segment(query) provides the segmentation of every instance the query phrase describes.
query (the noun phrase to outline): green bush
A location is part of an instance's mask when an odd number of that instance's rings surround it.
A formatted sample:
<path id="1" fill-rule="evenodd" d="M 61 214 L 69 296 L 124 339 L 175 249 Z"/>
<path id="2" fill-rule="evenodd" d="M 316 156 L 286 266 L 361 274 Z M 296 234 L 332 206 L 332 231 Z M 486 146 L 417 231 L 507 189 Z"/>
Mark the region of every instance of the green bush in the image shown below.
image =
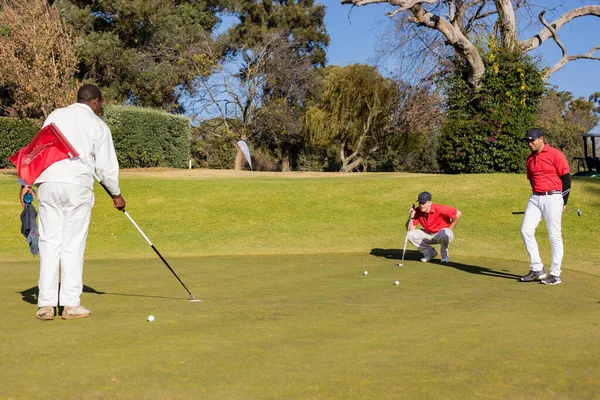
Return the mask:
<path id="1" fill-rule="evenodd" d="M 21 148 L 28 144 L 40 128 L 40 124 L 38 121 L 30 119 L 20 119 L 8 117 L 0 117 L 0 168 L 12 168 L 13 164 L 7 159 L 13 154 Z"/>
<path id="2" fill-rule="evenodd" d="M 324 167 L 326 164 L 326 151 L 319 149 L 319 150 L 306 147 L 299 150 L 295 163 L 294 170 L 303 171 L 313 171 L 320 172 L 324 171 Z"/>
<path id="3" fill-rule="evenodd" d="M 536 65 L 528 56 L 495 47 L 495 42 L 491 38 L 488 53 L 484 60 L 486 72 L 479 88 L 470 87 L 464 78 L 467 65 L 456 58 L 454 71 L 445 78 L 447 89 L 447 116 L 443 124 L 439 150 L 439 159 L 440 167 L 444 172 L 453 173 L 523 172 L 525 167 L 525 159 L 529 151 L 522 139 L 526 131 L 535 126 L 541 96 L 544 92 L 544 85 L 541 74 Z"/>
<path id="4" fill-rule="evenodd" d="M 196 126 L 192 128 L 191 148 L 191 155 L 196 165 L 202 168 L 217 169 L 233 169 L 237 151 L 234 144 L 237 140 L 234 134 L 227 131 L 225 127 L 219 119 L 214 119 L 203 122 L 200 126 Z M 234 120 L 228 121 L 233 128 L 236 125 Z"/>
<path id="5" fill-rule="evenodd" d="M 188 162 L 190 153 L 190 124 L 188 118 L 151 109 L 127 106 L 106 106 L 104 112 L 104 118 L 107 124 L 111 129 L 119 163 L 121 168 L 150 167 L 162 167 L 185 168 Z"/>

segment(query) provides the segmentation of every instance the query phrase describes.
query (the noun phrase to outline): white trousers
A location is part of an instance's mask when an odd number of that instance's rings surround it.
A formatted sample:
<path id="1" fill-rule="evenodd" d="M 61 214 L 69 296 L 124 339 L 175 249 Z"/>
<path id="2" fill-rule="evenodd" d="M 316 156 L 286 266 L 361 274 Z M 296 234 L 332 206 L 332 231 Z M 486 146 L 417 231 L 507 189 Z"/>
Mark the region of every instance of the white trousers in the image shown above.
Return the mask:
<path id="1" fill-rule="evenodd" d="M 47 182 L 40 184 L 38 191 L 40 268 L 38 306 L 80 306 L 80 298 L 83 288 L 83 269 L 84 255 L 94 197 L 93 191 L 82 185 L 62 183 Z M 59 299 L 59 266 L 61 274 L 60 295 Z"/>
<path id="2" fill-rule="evenodd" d="M 453 240 L 454 236 L 452 230 L 445 228 L 435 234 L 426 232 L 422 229 L 415 229 L 408 232 L 408 241 L 415 245 L 422 254 L 427 257 L 432 256 L 436 253 L 435 249 L 430 245 L 435 244 L 441 244 L 441 258 L 448 258 L 448 249 L 449 243 Z"/>
<path id="3" fill-rule="evenodd" d="M 541 259 L 535 235 L 535 231 L 540 221 L 544 219 L 547 227 L 549 239 L 551 244 L 552 258 L 550 270 L 550 274 L 556 276 L 560 276 L 562 260 L 564 252 L 561 229 L 563 206 L 563 199 L 561 194 L 553 194 L 555 195 L 538 196 L 532 195 L 527 204 L 524 215 L 521 228 L 521 233 L 527 251 L 529 255 L 532 271 L 542 271 L 544 266 Z"/>

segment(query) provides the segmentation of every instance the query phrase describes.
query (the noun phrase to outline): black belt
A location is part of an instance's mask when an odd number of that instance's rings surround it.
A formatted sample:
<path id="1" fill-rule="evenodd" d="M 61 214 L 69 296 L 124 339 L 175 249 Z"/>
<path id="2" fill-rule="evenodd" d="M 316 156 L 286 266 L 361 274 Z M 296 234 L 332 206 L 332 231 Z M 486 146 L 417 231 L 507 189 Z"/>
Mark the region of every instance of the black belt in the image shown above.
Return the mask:
<path id="1" fill-rule="evenodd" d="M 547 191 L 545 192 L 534 192 L 533 195 L 540 196 L 552 195 L 557 194 L 562 194 L 562 192 L 560 191 Z"/>

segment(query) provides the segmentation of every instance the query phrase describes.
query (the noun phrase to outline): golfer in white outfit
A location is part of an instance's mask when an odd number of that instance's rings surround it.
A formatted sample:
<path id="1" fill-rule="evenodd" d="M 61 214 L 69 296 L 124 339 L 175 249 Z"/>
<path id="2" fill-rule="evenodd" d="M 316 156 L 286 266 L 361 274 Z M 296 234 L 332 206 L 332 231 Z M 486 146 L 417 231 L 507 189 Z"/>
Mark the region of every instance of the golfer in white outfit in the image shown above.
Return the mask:
<path id="1" fill-rule="evenodd" d="M 568 162 L 562 152 L 544 143 L 544 131 L 538 128 L 533 128 L 528 131 L 525 138 L 531 151 L 526 161 L 527 173 L 533 192 L 527 203 L 521 227 L 521 232 L 524 243 L 530 258 L 530 272 L 519 279 L 524 282 L 530 282 L 538 280 L 547 285 L 561 284 L 561 266 L 564 252 L 561 229 L 562 215 L 565 210 L 571 188 L 570 171 Z M 550 275 L 546 277 L 535 236 L 535 231 L 541 219 L 545 219 L 552 251 Z"/>
<path id="2" fill-rule="evenodd" d="M 119 168 L 110 130 L 99 116 L 102 111 L 102 94 L 96 86 L 87 84 L 79 88 L 77 103 L 54 111 L 46 119 L 44 126 L 54 123 L 79 154 L 79 157 L 58 161 L 47 168 L 33 184 L 38 187 L 40 270 L 37 319 L 52 320 L 55 314 L 54 307 L 65 306 L 61 318 L 68 319 L 88 317 L 91 312 L 79 304 L 83 286 L 83 263 L 91 211 L 94 201 L 92 167 L 112 194 L 114 207 L 120 210 L 124 209 L 126 202 L 120 194 L 118 179 Z M 21 191 L 21 201 L 26 193 L 33 192 L 30 187 L 24 186 Z M 59 269 L 61 273 L 59 294 Z"/>

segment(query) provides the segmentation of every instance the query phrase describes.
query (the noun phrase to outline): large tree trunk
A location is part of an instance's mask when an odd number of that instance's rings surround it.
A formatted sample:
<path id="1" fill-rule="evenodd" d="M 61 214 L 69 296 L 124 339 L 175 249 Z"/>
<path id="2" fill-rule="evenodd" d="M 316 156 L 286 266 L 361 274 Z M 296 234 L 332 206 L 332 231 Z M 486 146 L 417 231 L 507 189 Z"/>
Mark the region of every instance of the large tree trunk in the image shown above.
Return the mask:
<path id="1" fill-rule="evenodd" d="M 237 151 L 235 160 L 234 165 L 234 170 L 238 171 L 242 169 L 242 166 L 245 161 L 245 158 L 240 148 L 237 144 L 238 143 L 234 141 L 233 143 Z M 247 141 L 247 133 L 245 129 L 243 129 L 241 135 L 241 140 L 246 141 Z"/>
<path id="2" fill-rule="evenodd" d="M 345 152 L 346 142 L 344 139 L 340 144 L 340 148 L 339 148 L 342 165 L 341 164 L 340 172 L 351 172 L 360 167 L 363 162 L 363 158 L 359 155 L 362 149 L 363 140 L 366 136 L 365 132 L 360 138 L 354 152 L 346 157 Z"/>
<path id="3" fill-rule="evenodd" d="M 236 145 L 237 151 L 234 164 L 234 170 L 238 171 L 242 169 L 242 164 L 244 160 L 244 157 L 240 149 Z"/>
<path id="4" fill-rule="evenodd" d="M 284 145 L 281 149 L 282 158 L 281 159 L 281 166 L 282 172 L 289 172 L 290 170 L 290 154 L 289 147 Z"/>

